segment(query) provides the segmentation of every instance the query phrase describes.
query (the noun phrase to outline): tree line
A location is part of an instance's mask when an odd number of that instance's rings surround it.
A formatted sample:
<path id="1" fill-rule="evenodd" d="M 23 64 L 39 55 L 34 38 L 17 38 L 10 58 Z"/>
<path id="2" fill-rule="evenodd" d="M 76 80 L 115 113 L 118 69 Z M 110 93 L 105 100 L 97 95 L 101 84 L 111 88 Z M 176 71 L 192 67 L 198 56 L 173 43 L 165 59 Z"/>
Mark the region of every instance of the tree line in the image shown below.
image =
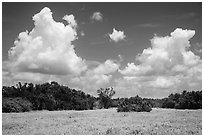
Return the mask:
<path id="1" fill-rule="evenodd" d="M 120 98 L 112 99 L 115 93 L 116 93 L 112 87 L 103 89 L 101 88 L 97 90 L 98 97 L 90 96 L 92 95 L 86 94 L 80 90 L 72 89 L 67 86 L 61 85 L 54 81 L 48 83 L 48 82 L 41 84 L 23 83 L 19 82 L 16 86 L 2 86 L 2 112 L 8 113 L 11 112 L 24 112 L 34 110 L 47 110 L 51 111 L 56 110 L 85 110 L 100 109 L 102 108 L 107 109 L 111 107 L 117 107 L 117 112 L 128 112 L 133 111 L 140 112 L 144 111 L 149 112 L 155 107 L 164 108 L 187 109 L 202 109 L 202 91 L 184 91 L 181 93 L 170 94 L 168 97 L 160 99 L 142 98 L 137 95 L 135 97 L 125 98 Z"/>
<path id="2" fill-rule="evenodd" d="M 3 85 L 2 94 L 3 99 L 2 102 L 2 111 L 5 112 L 18 112 L 34 110 L 43 110 L 43 109 L 52 111 L 53 110 L 82 110 L 93 109 L 94 100 L 96 100 L 96 98 L 88 94 L 85 94 L 83 91 L 79 90 L 72 89 L 67 86 L 63 86 L 58 84 L 58 83 L 54 81 L 50 83 L 38 84 L 33 85 L 32 83 L 25 83 L 23 86 L 20 82 L 15 86 L 8 87 L 4 86 Z"/>

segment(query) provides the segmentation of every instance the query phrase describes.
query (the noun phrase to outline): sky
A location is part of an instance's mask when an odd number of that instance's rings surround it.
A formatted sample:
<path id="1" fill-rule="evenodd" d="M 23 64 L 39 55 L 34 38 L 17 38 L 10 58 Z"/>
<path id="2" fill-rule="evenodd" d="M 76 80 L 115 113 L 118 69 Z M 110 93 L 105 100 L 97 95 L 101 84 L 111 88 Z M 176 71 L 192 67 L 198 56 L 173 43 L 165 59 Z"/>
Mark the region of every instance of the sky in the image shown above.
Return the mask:
<path id="1" fill-rule="evenodd" d="M 115 97 L 128 97 L 138 95 L 142 97 L 155 98 L 167 97 L 170 93 L 181 92 L 184 90 L 202 90 L 202 3 L 197 2 L 191 3 L 157 3 L 159 2 L 152 3 L 148 2 L 144 3 L 133 2 L 125 3 L 114 2 L 112 3 L 70 2 L 64 3 L 60 2 L 50 3 L 34 3 L 30 2 L 26 3 L 2 2 L 2 85 L 14 85 L 19 81 L 23 82 L 42 83 L 56 81 L 60 84 L 67 85 L 71 88 L 80 89 L 89 94 L 96 96 L 97 89 L 112 86 L 116 92 Z"/>

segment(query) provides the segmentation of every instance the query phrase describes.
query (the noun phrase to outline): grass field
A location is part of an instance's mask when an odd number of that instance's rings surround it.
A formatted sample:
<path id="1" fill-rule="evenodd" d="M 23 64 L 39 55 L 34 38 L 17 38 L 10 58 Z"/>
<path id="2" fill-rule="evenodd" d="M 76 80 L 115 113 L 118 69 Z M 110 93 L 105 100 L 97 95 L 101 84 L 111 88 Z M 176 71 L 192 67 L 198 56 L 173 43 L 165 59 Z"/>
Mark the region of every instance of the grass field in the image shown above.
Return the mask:
<path id="1" fill-rule="evenodd" d="M 50 134 L 54 135 L 69 134 L 75 135 L 94 134 L 96 135 L 101 134 L 118 134 L 116 135 L 125 134 L 143 134 L 147 135 L 156 134 L 166 135 L 173 134 L 173 135 L 180 134 L 182 135 L 187 134 L 202 134 L 202 110 L 186 110 L 164 109 L 159 109 L 153 108 L 152 112 L 122 112 L 118 113 L 115 108 L 111 108 L 113 109 L 109 109 L 78 111 L 37 111 L 22 113 L 2 113 L 2 134 L 14 134 L 12 135 L 21 134 L 27 135 L 30 134 L 32 135 L 37 134 Z"/>

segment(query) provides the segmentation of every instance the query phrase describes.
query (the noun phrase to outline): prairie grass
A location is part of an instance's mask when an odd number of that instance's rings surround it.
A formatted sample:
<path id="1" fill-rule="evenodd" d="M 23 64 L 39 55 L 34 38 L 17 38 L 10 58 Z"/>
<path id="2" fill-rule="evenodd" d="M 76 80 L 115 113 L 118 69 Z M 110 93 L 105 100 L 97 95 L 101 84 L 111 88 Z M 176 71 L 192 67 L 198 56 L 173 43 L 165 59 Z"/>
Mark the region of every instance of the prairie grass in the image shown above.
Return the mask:
<path id="1" fill-rule="evenodd" d="M 117 112 L 115 108 L 110 109 L 100 109 L 96 110 L 76 111 L 36 111 L 20 113 L 2 113 L 2 134 L 4 135 L 8 134 L 15 135 L 21 134 L 19 135 L 56 135 L 68 134 L 75 135 L 84 135 L 88 134 L 101 135 L 99 134 L 106 135 L 138 135 L 150 135 L 154 134 L 165 135 L 183 135 L 202 134 L 202 110 L 186 110 L 164 109 L 159 109 L 155 108 L 150 112 Z"/>

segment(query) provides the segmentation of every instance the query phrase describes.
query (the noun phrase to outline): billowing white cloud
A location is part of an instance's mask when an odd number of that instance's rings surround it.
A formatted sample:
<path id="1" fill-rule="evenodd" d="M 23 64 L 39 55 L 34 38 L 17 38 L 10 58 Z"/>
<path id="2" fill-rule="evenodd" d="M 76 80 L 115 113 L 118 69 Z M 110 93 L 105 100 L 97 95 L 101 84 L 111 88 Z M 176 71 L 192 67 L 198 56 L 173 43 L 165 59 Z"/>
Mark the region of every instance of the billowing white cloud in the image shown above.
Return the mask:
<path id="1" fill-rule="evenodd" d="M 75 27 L 73 28 L 77 27 L 77 23 L 73 15 L 66 15 L 62 18 L 65 20 L 73 27 Z"/>
<path id="2" fill-rule="evenodd" d="M 174 85 L 175 84 L 173 80 L 169 78 L 160 76 L 158 76 L 158 78 L 157 76 L 155 80 L 150 82 L 150 84 L 152 87 L 161 88 L 168 88 Z"/>
<path id="3" fill-rule="evenodd" d="M 124 75 L 156 75 L 169 74 L 171 75 L 175 72 L 173 71 L 184 70 L 184 68 L 188 69 L 195 66 L 200 64 L 201 60 L 199 56 L 196 56 L 193 52 L 189 50 L 190 44 L 189 39 L 193 37 L 195 33 L 195 31 L 189 30 L 176 29 L 175 31 L 171 33 L 171 36 L 161 37 L 159 37 L 155 36 L 151 41 L 152 47 L 150 48 L 144 49 L 142 54 L 138 55 L 135 59 L 141 63 L 138 65 L 133 64 L 135 63 L 128 63 L 127 67 L 123 70 L 119 70 L 120 73 Z"/>
<path id="4" fill-rule="evenodd" d="M 78 77 L 73 78 L 70 82 L 73 84 L 86 91 L 90 91 L 94 94 L 98 88 L 107 86 L 109 84 L 112 77 L 111 73 L 113 73 L 117 71 L 120 65 L 112 60 L 107 60 L 103 63 L 101 63 L 97 65 L 97 66 L 93 68 L 88 70 L 85 74 Z"/>
<path id="5" fill-rule="evenodd" d="M 195 31 L 191 30 L 185 30 L 178 28 L 172 32 L 170 36 L 162 37 L 155 36 L 151 41 L 151 48 L 144 49 L 142 53 L 136 56 L 136 63 L 128 63 L 124 69 L 118 71 L 124 76 L 122 82 L 124 83 L 128 80 L 132 80 L 135 85 L 140 84 L 142 88 L 137 90 L 146 89 L 151 89 L 151 88 L 167 90 L 170 92 L 170 90 L 177 90 L 192 89 L 197 90 L 201 89 L 202 77 L 201 79 L 202 73 L 202 61 L 199 56 L 197 56 L 191 51 L 189 47 L 191 46 L 189 40 L 195 35 Z M 140 80 L 146 78 L 145 82 Z"/>
<path id="6" fill-rule="evenodd" d="M 95 61 L 84 60 L 75 53 L 74 45 L 72 45 L 72 42 L 77 39 L 77 30 L 76 32 L 77 24 L 73 15 L 66 15 L 62 18 L 67 21 L 69 25 L 64 25 L 63 23 L 54 21 L 51 10 L 48 8 L 43 8 L 40 12 L 33 16 L 34 23 L 34 27 L 29 33 L 28 31 L 20 33 L 17 40 L 14 42 L 14 46 L 9 51 L 9 60 L 3 62 L 3 84 L 5 85 L 14 84 L 19 81 L 23 82 L 44 83 L 42 82 L 56 81 L 62 84 L 67 85 L 70 87 L 83 89 L 86 92 L 91 92 L 95 93 L 97 89 L 106 85 L 110 82 L 113 73 L 117 71 L 120 65 L 118 61 L 114 61 L 109 59 L 102 63 Z"/>
<path id="7" fill-rule="evenodd" d="M 110 41 L 118 42 L 125 39 L 126 35 L 125 36 L 124 31 L 117 31 L 114 27 L 113 30 L 112 34 L 108 34 L 110 38 Z"/>
<path id="8" fill-rule="evenodd" d="M 9 51 L 9 59 L 8 63 L 11 72 L 27 72 L 47 74 L 62 75 L 80 75 L 80 73 L 86 70 L 87 66 L 84 61 L 81 57 L 77 56 L 74 49 L 74 45 L 72 45 L 72 42 L 77 39 L 77 35 L 76 28 L 77 24 L 75 20 L 73 15 L 65 15 L 63 19 L 65 19 L 68 23 L 68 25 L 64 25 L 63 23 L 54 21 L 51 10 L 45 6 L 40 12 L 33 16 L 34 24 L 35 25 L 31 32 L 26 31 L 20 33 L 17 40 L 15 40 L 14 45 Z"/>
<path id="9" fill-rule="evenodd" d="M 142 66 L 137 65 L 139 66 L 137 66 L 133 63 L 128 63 L 126 67 L 124 68 L 126 69 L 120 70 L 119 71 L 120 73 L 124 75 L 134 75 L 145 74 L 151 70 L 153 69 L 151 68 L 153 67 L 144 65 Z"/>
<path id="10" fill-rule="evenodd" d="M 102 21 L 103 20 L 103 16 L 101 12 L 94 12 L 92 16 L 91 15 L 91 20 L 92 20 L 95 21 L 93 20 L 98 21 Z"/>
<path id="11" fill-rule="evenodd" d="M 107 60 L 102 64 L 101 64 L 97 67 L 94 69 L 93 70 L 94 73 L 97 74 L 108 74 L 114 72 L 118 69 L 119 65 L 116 63 L 115 63 L 111 60 Z"/>

